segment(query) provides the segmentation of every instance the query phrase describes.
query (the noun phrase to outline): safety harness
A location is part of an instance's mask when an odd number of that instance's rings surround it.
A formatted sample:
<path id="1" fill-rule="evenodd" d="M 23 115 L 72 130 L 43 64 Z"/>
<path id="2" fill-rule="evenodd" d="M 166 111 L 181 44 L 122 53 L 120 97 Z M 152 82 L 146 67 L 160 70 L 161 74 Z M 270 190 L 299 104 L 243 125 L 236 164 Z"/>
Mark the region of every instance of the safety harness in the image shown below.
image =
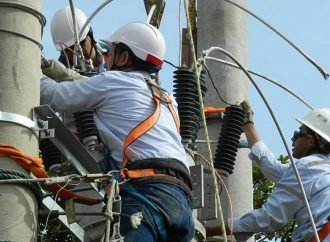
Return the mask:
<path id="1" fill-rule="evenodd" d="M 153 100 L 156 106 L 154 112 L 148 117 L 134 128 L 133 128 L 127 136 L 124 141 L 123 148 L 123 159 L 120 171 L 120 175 L 121 179 L 131 179 L 162 176 L 162 177 L 171 176 L 165 173 L 160 173 L 155 169 L 151 168 L 133 169 L 127 169 L 127 167 L 129 160 L 126 154 L 126 151 L 129 146 L 138 139 L 151 129 L 157 122 L 160 116 L 161 108 L 161 102 L 165 102 L 171 113 L 176 126 L 178 134 L 180 130 L 180 124 L 179 119 L 172 104 L 172 101 L 162 88 L 153 81 L 149 80 L 145 80 L 152 94 Z M 121 184 L 120 188 L 124 192 L 140 200 L 148 207 L 157 228 L 158 235 L 159 241 L 163 242 L 167 241 L 167 236 L 166 227 L 163 219 L 162 214 L 159 210 L 149 199 L 138 192 L 135 188 L 131 182 Z M 109 161 L 113 164 L 109 166 L 115 166 L 114 161 L 110 154 Z"/>
<path id="2" fill-rule="evenodd" d="M 120 172 L 121 179 L 134 178 L 140 178 L 152 176 L 167 176 L 167 174 L 162 174 L 155 171 L 155 169 L 148 169 L 128 170 L 127 168 L 128 158 L 126 154 L 126 149 L 135 141 L 142 136 L 152 128 L 157 122 L 159 118 L 161 110 L 160 105 L 162 101 L 166 103 L 171 113 L 175 123 L 178 134 L 180 131 L 180 124 L 179 119 L 172 104 L 172 101 L 162 88 L 153 81 L 147 79 L 146 81 L 152 93 L 153 98 L 155 105 L 156 103 L 156 108 L 154 112 L 147 118 L 139 124 L 133 129 L 130 132 L 125 139 L 123 146 L 123 160 Z"/>

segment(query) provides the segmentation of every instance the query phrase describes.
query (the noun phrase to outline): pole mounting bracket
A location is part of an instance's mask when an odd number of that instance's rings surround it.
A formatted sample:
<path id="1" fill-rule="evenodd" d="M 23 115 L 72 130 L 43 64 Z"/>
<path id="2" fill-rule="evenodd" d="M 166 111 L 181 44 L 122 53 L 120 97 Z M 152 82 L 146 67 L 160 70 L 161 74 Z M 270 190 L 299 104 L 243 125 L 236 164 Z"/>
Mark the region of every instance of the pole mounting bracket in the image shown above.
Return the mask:
<path id="1" fill-rule="evenodd" d="M 1 111 L 0 112 L 0 122 L 5 122 L 17 124 L 27 128 L 34 131 L 47 130 L 48 128 L 48 121 L 44 121 L 38 118 L 35 118 L 34 112 L 33 115 L 33 120 L 32 120 L 25 116 L 19 114 Z"/>

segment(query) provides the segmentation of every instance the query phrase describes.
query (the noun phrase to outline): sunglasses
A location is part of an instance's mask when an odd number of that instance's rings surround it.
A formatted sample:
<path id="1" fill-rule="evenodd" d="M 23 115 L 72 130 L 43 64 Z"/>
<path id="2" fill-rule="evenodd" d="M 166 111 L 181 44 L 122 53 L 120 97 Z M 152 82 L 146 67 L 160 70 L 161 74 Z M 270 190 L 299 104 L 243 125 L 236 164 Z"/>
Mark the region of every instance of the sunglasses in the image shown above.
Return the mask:
<path id="1" fill-rule="evenodd" d="M 310 135 L 305 133 L 304 133 L 300 131 L 294 131 L 292 138 L 292 140 L 293 142 L 297 140 L 298 138 L 305 137 L 308 135 Z"/>

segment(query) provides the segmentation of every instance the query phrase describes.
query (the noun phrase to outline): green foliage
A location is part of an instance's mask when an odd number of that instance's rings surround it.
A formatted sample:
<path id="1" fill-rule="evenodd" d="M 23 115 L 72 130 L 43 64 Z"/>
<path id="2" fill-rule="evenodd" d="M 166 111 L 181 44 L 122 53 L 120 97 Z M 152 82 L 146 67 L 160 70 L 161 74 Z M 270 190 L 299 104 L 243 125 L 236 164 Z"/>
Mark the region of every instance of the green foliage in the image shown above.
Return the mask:
<path id="1" fill-rule="evenodd" d="M 261 207 L 263 203 L 267 200 L 268 196 L 272 193 L 275 184 L 267 179 L 262 173 L 257 165 L 253 164 L 253 180 L 254 202 L 254 208 L 256 209 Z M 255 235 L 256 241 L 270 241 L 268 240 L 277 241 L 292 241 L 290 240 L 292 233 L 292 229 L 294 225 L 294 221 L 290 219 L 290 221 L 286 226 L 279 230 L 275 232 L 271 233 L 266 233 L 260 232 Z M 282 164 L 288 163 L 289 157 L 281 155 L 278 159 Z"/>

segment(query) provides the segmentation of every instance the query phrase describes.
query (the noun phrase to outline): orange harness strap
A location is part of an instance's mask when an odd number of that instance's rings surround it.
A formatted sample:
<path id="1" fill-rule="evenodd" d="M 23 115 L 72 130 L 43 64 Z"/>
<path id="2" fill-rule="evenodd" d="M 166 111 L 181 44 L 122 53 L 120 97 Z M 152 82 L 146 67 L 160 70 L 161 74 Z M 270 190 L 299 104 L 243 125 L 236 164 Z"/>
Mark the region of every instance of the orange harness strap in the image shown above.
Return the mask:
<path id="1" fill-rule="evenodd" d="M 120 175 L 123 178 L 137 178 L 149 176 L 165 176 L 165 174 L 156 174 L 153 169 L 131 170 L 129 171 L 125 170 L 128 160 L 126 153 L 126 149 L 135 141 L 151 129 L 157 122 L 159 118 L 161 109 L 160 106 L 160 102 L 162 101 L 166 102 L 174 120 L 178 133 L 180 129 L 179 119 L 175 111 L 171 100 L 157 84 L 151 80 L 147 80 L 148 84 L 151 88 L 153 99 L 156 105 L 155 111 L 147 118 L 130 131 L 130 132 L 125 139 L 123 147 L 123 160 L 121 168 Z"/>
<path id="2" fill-rule="evenodd" d="M 328 235 L 330 234 L 330 221 L 324 225 L 318 232 L 319 237 L 320 241 L 323 241 L 327 236 Z M 316 240 L 314 236 L 309 242 L 316 242 Z"/>
<path id="3" fill-rule="evenodd" d="M 0 157 L 7 157 L 11 159 L 16 161 L 22 167 L 31 172 L 38 178 L 49 178 L 43 166 L 42 159 L 38 157 L 30 157 L 20 152 L 19 150 L 12 146 L 4 144 L 0 144 Z M 64 200 L 73 199 L 78 203 L 90 205 L 94 205 L 103 201 L 101 200 L 85 197 L 80 196 L 62 187 L 58 184 L 52 184 L 47 186 L 48 190 L 54 193 L 58 193 L 59 192 L 58 196 Z"/>
<path id="4" fill-rule="evenodd" d="M 155 173 L 154 169 L 140 169 L 138 170 L 129 170 L 125 171 L 125 176 L 132 179 L 135 178 L 140 178 L 154 176 L 170 176 L 166 174 L 163 174 Z"/>
<path id="5" fill-rule="evenodd" d="M 176 126 L 178 134 L 179 132 L 180 134 L 180 121 L 178 116 L 173 106 L 172 101 L 169 96 L 164 93 L 164 90 L 160 87 L 154 82 L 150 80 L 148 80 L 148 84 L 150 85 L 153 92 L 153 96 L 155 99 L 155 97 L 167 103 L 167 105 L 170 111 Z"/>

